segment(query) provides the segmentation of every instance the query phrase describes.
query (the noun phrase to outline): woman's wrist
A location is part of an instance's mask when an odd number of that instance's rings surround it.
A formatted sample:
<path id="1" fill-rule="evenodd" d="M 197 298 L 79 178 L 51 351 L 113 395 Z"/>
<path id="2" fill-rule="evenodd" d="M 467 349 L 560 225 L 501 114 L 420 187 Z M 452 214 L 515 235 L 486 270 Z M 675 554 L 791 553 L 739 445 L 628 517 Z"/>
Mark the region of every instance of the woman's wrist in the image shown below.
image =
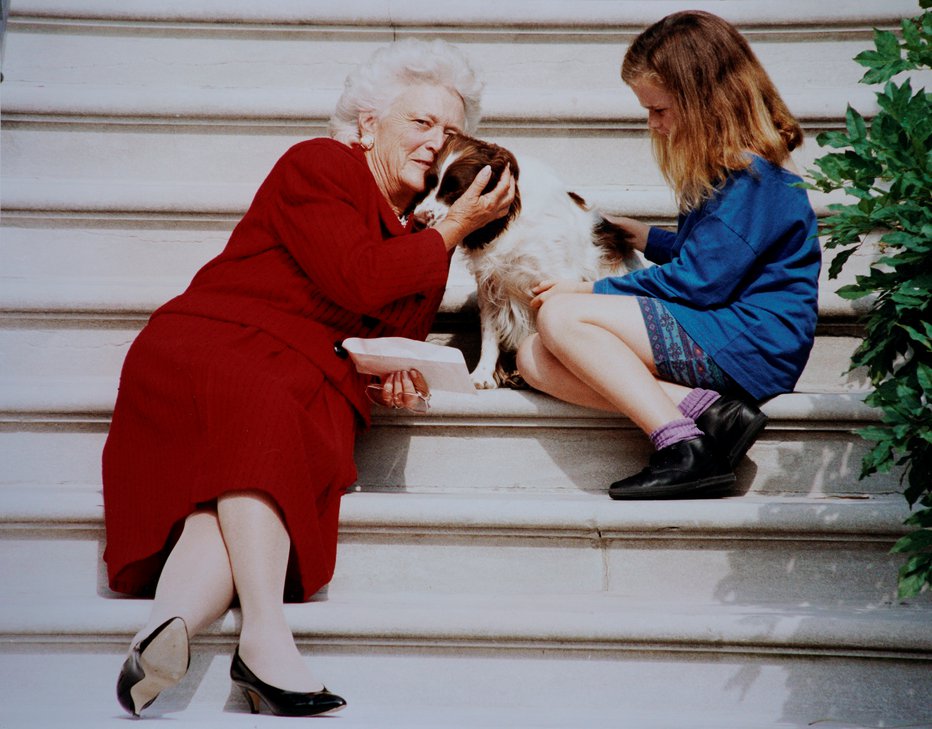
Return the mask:
<path id="1" fill-rule="evenodd" d="M 454 217 L 448 216 L 434 226 L 434 228 L 442 237 L 447 250 L 451 250 L 464 240 L 469 231 Z"/>

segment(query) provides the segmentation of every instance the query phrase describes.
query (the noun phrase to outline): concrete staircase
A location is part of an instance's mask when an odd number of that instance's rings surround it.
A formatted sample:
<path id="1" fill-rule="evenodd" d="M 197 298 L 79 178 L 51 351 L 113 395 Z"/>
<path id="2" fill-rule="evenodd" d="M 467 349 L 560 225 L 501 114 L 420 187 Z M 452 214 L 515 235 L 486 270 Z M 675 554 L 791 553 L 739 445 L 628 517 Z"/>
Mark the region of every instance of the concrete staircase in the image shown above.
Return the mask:
<path id="1" fill-rule="evenodd" d="M 376 47 L 403 36 L 444 37 L 465 47 L 488 78 L 482 136 L 551 162 L 581 194 L 607 208 L 669 226 L 675 210 L 649 155 L 642 112 L 617 77 L 624 46 L 641 28 L 674 9 L 701 6 L 730 18 L 745 31 L 809 134 L 841 126 L 847 101 L 869 114 L 874 100 L 851 57 L 870 46 L 871 27 L 894 27 L 918 6 L 901 0 L 835 3 L 677 2 L 479 0 L 468 4 L 350 0 L 339 3 L 147 0 L 15 0 L 5 42 L 2 93 L 2 241 L 0 245 L 0 579 L 0 727 L 109 727 L 125 721 L 112 688 L 129 639 L 148 614 L 148 603 L 109 593 L 104 577 L 99 458 L 125 350 L 153 308 L 182 289 L 199 266 L 221 248 L 262 178 L 283 150 L 300 139 L 321 135 L 348 69 Z M 435 398 L 430 416 L 381 415 L 359 444 L 360 481 L 345 501 L 337 576 L 318 600 L 287 608 L 302 648 L 331 688 L 349 698 L 350 708 L 328 720 L 348 729 L 393 727 L 660 728 L 932 726 L 927 687 L 932 644 L 932 602 L 896 600 L 896 559 L 887 554 L 907 513 L 895 473 L 858 481 L 864 445 L 852 431 L 878 417 L 861 402 L 866 384 L 857 373 L 843 374 L 857 339 L 856 311 L 825 282 L 817 347 L 798 391 L 766 403 L 771 424 L 738 471 L 741 496 L 719 500 L 615 504 L 604 495 L 607 483 L 640 467 L 648 452 L 644 437 L 626 420 L 554 402 L 536 393 L 505 391 Z M 239 616 L 234 612 L 197 639 L 191 673 L 146 713 L 182 727 L 281 726 L 281 718 L 251 716 L 227 677 Z M 457 265 L 433 337 L 476 356 L 477 328 L 471 281 Z M 822 152 L 811 140 L 796 159 L 805 168 Z"/>

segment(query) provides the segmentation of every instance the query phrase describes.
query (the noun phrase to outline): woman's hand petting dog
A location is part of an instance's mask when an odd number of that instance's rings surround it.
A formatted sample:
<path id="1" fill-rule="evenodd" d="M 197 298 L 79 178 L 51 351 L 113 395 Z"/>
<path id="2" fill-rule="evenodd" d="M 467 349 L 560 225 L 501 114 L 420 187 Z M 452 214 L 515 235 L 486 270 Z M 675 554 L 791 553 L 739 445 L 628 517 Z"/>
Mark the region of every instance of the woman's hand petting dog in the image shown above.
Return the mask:
<path id="1" fill-rule="evenodd" d="M 495 187 L 487 193 L 482 194 L 492 175 L 491 167 L 485 166 L 479 172 L 472 183 L 459 199 L 451 205 L 444 219 L 434 226 L 441 234 L 448 249 L 452 249 L 462 241 L 465 236 L 491 222 L 508 214 L 512 202 L 515 196 L 516 185 L 510 169 L 506 167 Z"/>
<path id="2" fill-rule="evenodd" d="M 531 289 L 533 297 L 530 302 L 531 309 L 539 309 L 545 301 L 555 295 L 567 293 L 584 294 L 589 294 L 593 293 L 593 283 L 570 280 L 546 280 L 541 282 Z"/>

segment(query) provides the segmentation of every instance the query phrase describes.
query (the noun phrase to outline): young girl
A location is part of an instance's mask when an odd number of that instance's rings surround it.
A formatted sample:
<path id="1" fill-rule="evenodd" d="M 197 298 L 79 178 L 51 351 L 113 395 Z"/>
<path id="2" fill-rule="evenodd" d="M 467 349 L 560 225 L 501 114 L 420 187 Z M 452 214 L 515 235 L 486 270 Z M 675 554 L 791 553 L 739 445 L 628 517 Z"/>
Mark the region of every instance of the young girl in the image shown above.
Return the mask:
<path id="1" fill-rule="evenodd" d="M 625 414 L 648 435 L 656 449 L 644 471 L 611 484 L 609 495 L 615 499 L 676 498 L 725 494 L 735 481 L 734 469 L 768 421 L 754 403 L 793 389 L 808 358 L 816 324 L 820 253 L 814 214 L 788 154 L 802 142 L 802 132 L 744 38 L 728 22 L 706 12 L 685 11 L 668 16 L 640 34 L 625 54 L 621 75 L 646 109 L 655 158 L 677 197 L 680 215 L 676 234 L 625 217 L 615 221 L 626 228 L 634 246 L 656 265 L 593 283 L 547 280 L 534 288 L 538 333 L 524 342 L 518 354 L 518 369 L 532 386 L 569 402 Z"/>

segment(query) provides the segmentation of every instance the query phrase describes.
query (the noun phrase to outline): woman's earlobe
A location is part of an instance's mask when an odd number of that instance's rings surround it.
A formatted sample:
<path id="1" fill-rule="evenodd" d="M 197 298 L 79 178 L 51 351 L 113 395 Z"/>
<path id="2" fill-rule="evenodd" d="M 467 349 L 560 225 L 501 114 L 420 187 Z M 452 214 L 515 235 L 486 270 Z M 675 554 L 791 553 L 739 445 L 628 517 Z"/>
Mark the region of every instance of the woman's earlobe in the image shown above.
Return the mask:
<path id="1" fill-rule="evenodd" d="M 370 112 L 363 112 L 358 117 L 357 124 L 359 136 L 359 143 L 365 150 L 371 150 L 374 145 L 374 132 L 376 128 L 376 124 L 377 120 L 374 114 Z"/>

